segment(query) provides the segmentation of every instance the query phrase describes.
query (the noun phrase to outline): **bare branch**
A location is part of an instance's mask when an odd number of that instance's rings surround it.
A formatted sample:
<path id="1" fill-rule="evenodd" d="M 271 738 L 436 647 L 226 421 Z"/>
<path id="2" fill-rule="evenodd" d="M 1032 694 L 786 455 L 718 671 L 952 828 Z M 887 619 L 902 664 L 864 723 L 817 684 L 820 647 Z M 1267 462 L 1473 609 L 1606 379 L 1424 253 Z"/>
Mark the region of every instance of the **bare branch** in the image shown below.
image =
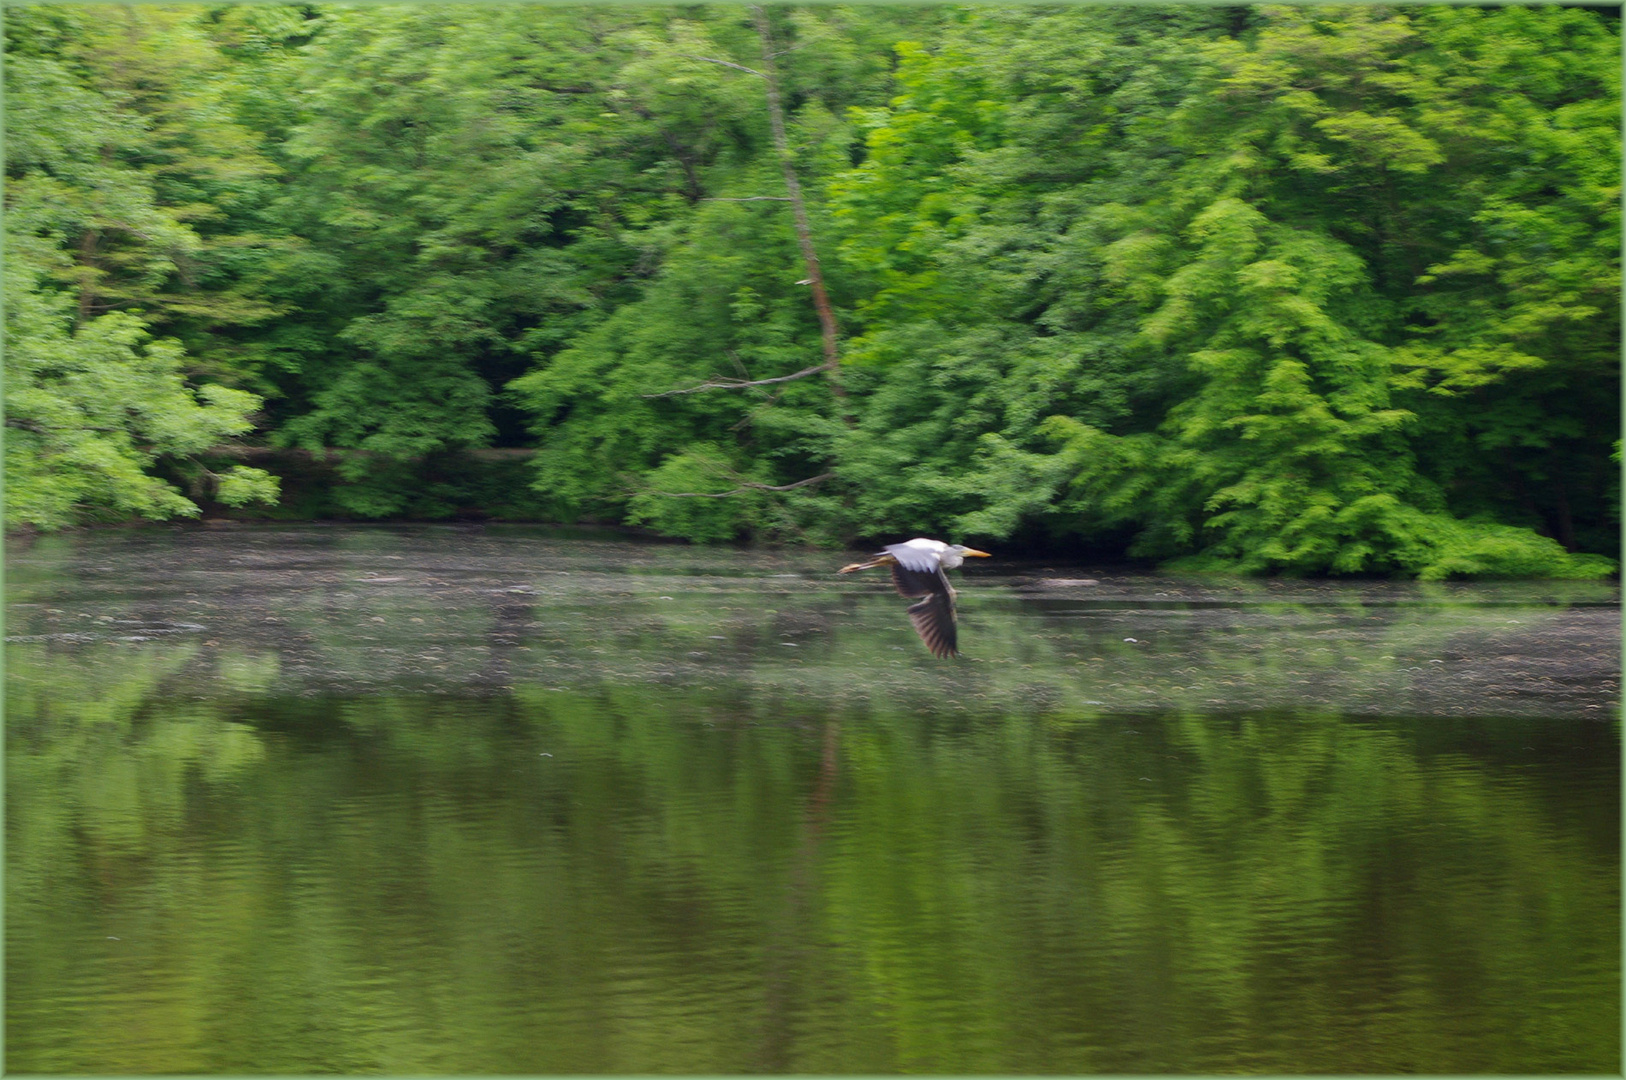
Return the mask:
<path id="1" fill-rule="evenodd" d="M 643 398 L 656 398 L 696 392 L 705 390 L 722 388 L 733 389 L 781 383 L 807 377 L 825 371 L 825 365 L 820 364 L 786 376 L 757 380 L 739 380 L 733 379 L 715 380 L 691 387 L 652 394 L 643 394 Z"/>
<path id="2" fill-rule="evenodd" d="M 114 434 L 128 434 L 127 430 L 122 428 L 93 426 L 89 425 L 71 427 L 46 425 L 30 420 L 8 417 L 4 421 L 6 427 L 24 430 L 43 435 L 50 435 L 64 432 L 85 431 Z"/>
<path id="3" fill-rule="evenodd" d="M 833 473 L 827 472 L 814 477 L 786 485 L 776 486 L 748 482 L 730 491 L 718 493 L 676 493 L 652 490 L 647 493 L 670 497 L 706 497 L 719 498 L 732 496 L 748 490 L 786 491 L 818 483 L 833 477 Z"/>
<path id="4" fill-rule="evenodd" d="M 740 64 L 729 61 L 685 54 L 680 54 L 685 58 L 719 65 L 735 69 L 755 76 L 767 78 L 763 73 Z"/>
<path id="5" fill-rule="evenodd" d="M 589 94 L 601 92 L 602 88 L 590 86 L 562 86 L 536 82 L 525 84 L 530 88 L 552 93 L 567 94 Z"/>

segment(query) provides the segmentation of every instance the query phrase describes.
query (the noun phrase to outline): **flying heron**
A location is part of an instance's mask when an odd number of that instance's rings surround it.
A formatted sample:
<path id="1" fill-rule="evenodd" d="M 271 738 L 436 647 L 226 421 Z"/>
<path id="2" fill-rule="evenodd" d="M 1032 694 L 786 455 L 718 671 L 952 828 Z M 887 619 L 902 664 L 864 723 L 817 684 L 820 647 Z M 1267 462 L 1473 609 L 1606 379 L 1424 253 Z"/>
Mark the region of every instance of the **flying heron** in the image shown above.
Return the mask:
<path id="1" fill-rule="evenodd" d="M 920 601 L 906 609 L 915 629 L 934 657 L 945 658 L 957 655 L 956 595 L 944 571 L 959 567 L 967 556 L 988 557 L 989 553 L 960 545 L 951 545 L 933 539 L 917 538 L 902 543 L 887 545 L 882 553 L 869 561 L 847 565 L 837 572 L 844 574 L 880 566 L 890 566 L 894 584 L 902 596 Z"/>

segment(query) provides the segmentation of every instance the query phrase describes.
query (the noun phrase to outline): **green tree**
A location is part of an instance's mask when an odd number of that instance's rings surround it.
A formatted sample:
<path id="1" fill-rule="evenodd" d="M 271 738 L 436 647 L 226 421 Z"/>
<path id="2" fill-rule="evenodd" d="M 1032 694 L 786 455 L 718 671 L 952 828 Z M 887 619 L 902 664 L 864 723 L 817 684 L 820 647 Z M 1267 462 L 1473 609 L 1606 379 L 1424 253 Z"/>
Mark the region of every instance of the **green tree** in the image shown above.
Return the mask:
<path id="1" fill-rule="evenodd" d="M 762 8 L 391 7 L 108 8 L 32 5 L 8 16 L 8 229 L 18 238 L 19 341 L 53 352 L 150 357 L 200 401 L 228 387 L 274 447 L 322 454 L 340 482 L 319 503 L 356 516 L 439 515 L 493 502 L 469 451 L 533 449 L 536 498 L 557 519 L 629 522 L 700 541 L 749 536 L 843 541 L 914 531 L 1042 542 L 1257 573 L 1602 574 L 1619 531 L 1618 424 L 1619 41 L 1615 22 L 1582 8 Z M 135 434 L 136 471 L 151 476 L 188 454 Z M 15 381 L 68 393 L 45 366 Z"/>
<path id="2" fill-rule="evenodd" d="M 1194 44 L 1224 32 L 1230 15 L 1212 10 L 1076 9 L 1034 14 L 993 9 L 961 14 L 932 45 L 899 45 L 898 94 L 887 107 L 862 114 L 867 160 L 830 181 L 842 233 L 842 266 L 860 292 L 850 350 L 854 385 L 867 391 L 860 431 L 844 448 L 841 475 L 857 489 L 850 528 L 869 533 L 938 530 L 996 537 L 1040 529 L 1076 541 L 1101 534 L 1100 515 L 1057 511 L 1057 494 L 1071 475 L 1048 430 L 1047 417 L 1061 415 L 1117 430 L 1134 429 L 1187 382 L 1178 365 L 1137 339 L 1134 297 L 1106 272 L 1114 232 L 1138 211 L 1121 203 L 1162 189 L 1172 155 L 1166 116 L 1194 85 Z"/>
<path id="3" fill-rule="evenodd" d="M 293 180 L 276 213 L 312 246 L 310 273 L 297 300 L 302 330 L 277 437 L 286 445 L 356 449 L 340 468 L 357 484 L 339 495 L 353 512 L 397 513 L 410 497 L 411 483 L 392 482 L 387 472 L 440 451 L 521 440 L 521 419 L 500 391 L 510 380 L 591 328 L 633 294 L 650 244 L 639 235 L 698 199 L 698 173 L 726 141 L 730 109 L 661 84 L 641 63 L 641 42 L 667 20 L 664 15 L 614 8 L 582 10 L 434 7 L 336 10 L 297 80 L 306 108 L 284 149 Z"/>
<path id="4" fill-rule="evenodd" d="M 1537 450 L 1558 433 L 1586 430 L 1560 413 L 1551 424 L 1533 422 L 1541 396 L 1574 381 L 1572 361 L 1556 364 L 1556 387 L 1526 381 L 1502 425 L 1467 401 L 1441 404 L 1479 378 L 1492 384 L 1507 371 L 1549 367 L 1522 359 L 1505 339 L 1454 351 L 1437 347 L 1442 322 L 1472 333 L 1471 304 L 1458 317 L 1451 292 L 1429 287 L 1446 275 L 1457 238 L 1485 234 L 1501 203 L 1476 199 L 1489 141 L 1449 109 L 1486 98 L 1495 82 L 1450 51 L 1424 49 L 1426 39 L 1449 40 L 1464 12 L 1432 12 L 1420 33 L 1407 14 L 1364 9 L 1262 9 L 1256 32 L 1218 37 L 1200 52 L 1204 67 L 1188 95 L 1167 116 L 1179 162 L 1164 185 L 1148 185 L 1137 199 L 1092 208 L 1097 220 L 1107 220 L 1105 279 L 1138 308 L 1137 347 L 1181 364 L 1192 382 L 1149 412 L 1154 430 L 1105 426 L 1061 414 L 1044 426 L 1065 442 L 1074 473 L 1068 508 L 1107 523 L 1139 527 L 1136 551 L 1164 558 L 1199 552 L 1183 566 L 1305 572 L 1402 571 L 1415 574 L 1595 574 L 1608 570 L 1604 560 L 1571 557 L 1554 541 L 1496 517 L 1462 520 L 1486 504 L 1442 466 L 1503 440 Z M 1606 62 L 1614 40 L 1585 12 L 1579 21 L 1492 17 L 1474 26 L 1475 39 L 1521 39 L 1513 57 L 1568 35 L 1593 46 L 1588 60 L 1550 76 L 1549 94 L 1613 93 Z M 1491 306 L 1574 326 L 1595 304 L 1539 305 L 1574 274 L 1567 257 L 1521 246 L 1503 286 L 1518 280 L 1531 302 L 1504 291 Z M 1558 198 L 1558 216 L 1581 221 L 1565 235 L 1581 261 L 1609 281 L 1609 259 L 1591 256 L 1609 219 L 1596 190 Z M 1561 358 L 1573 354 L 1572 337 L 1588 338 L 1594 359 L 1614 351 L 1607 317 L 1555 341 Z M 1568 147 L 1618 164 L 1618 145 L 1601 131 Z M 1597 418 L 1586 441 L 1597 459 L 1612 406 L 1589 402 L 1576 409 Z M 1459 146 L 1442 145 L 1433 135 L 1448 127 Z M 1590 198 L 1591 219 L 1565 207 Z M 1532 425 L 1523 438 L 1510 426 L 1514 416 Z M 1415 390 L 1432 391 L 1431 410 L 1420 406 Z M 1535 111 L 1529 101 L 1506 106 L 1517 115 Z M 1559 184 L 1563 168 L 1548 171 L 1541 184 Z M 1591 115 L 1581 109 L 1566 122 L 1573 127 Z M 1592 376 L 1612 387 L 1599 363 Z M 1453 366 L 1468 382 L 1451 383 Z"/>
<path id="5" fill-rule="evenodd" d="M 511 385 L 533 417 L 539 444 L 537 485 L 569 516 L 631 517 L 670 534 L 715 540 L 747 534 L 778 536 L 832 535 L 828 497 L 818 493 L 845 427 L 829 388 L 818 379 L 821 327 L 808 288 L 783 174 L 772 156 L 770 106 L 762 80 L 711 62 L 760 64 L 761 36 L 749 13 L 723 9 L 640 34 L 622 77 L 651 103 L 681 96 L 701 116 L 732 119 L 733 129 L 701 170 L 685 170 L 699 204 L 668 226 L 647 231 L 651 256 L 660 266 L 638 297 Z M 787 148 L 806 195 L 814 246 L 833 231 L 811 180 L 845 167 L 850 134 L 838 115 L 855 96 L 862 102 L 883 88 L 875 55 L 859 53 L 851 45 L 906 17 L 889 11 L 867 20 L 850 10 L 821 18 L 802 11 L 780 19 L 769 32 L 790 58 L 777 65 L 781 107 L 788 115 Z M 667 145 L 683 146 L 682 132 L 662 134 Z M 831 282 L 837 305 L 845 300 L 840 282 Z"/>
<path id="6" fill-rule="evenodd" d="M 1604 390 L 1617 384 L 1597 358 L 1615 351 L 1608 317 L 1576 334 L 1568 328 L 1599 311 L 1591 288 L 1572 293 L 1577 259 L 1613 291 L 1610 259 L 1597 257 L 1600 230 L 1614 231 L 1598 190 L 1564 179 L 1573 170 L 1619 174 L 1617 133 L 1580 135 L 1561 148 L 1537 137 L 1533 173 L 1510 185 L 1574 226 L 1561 236 L 1500 237 L 1500 255 L 1520 269 L 1504 273 L 1493 296 L 1443 280 L 1495 236 L 1508 198 L 1495 178 L 1521 128 L 1599 126 L 1586 108 L 1555 119 L 1556 98 L 1572 95 L 1618 100 L 1618 46 L 1589 14 L 1479 19 L 1480 12 L 1433 11 L 1420 18 L 1378 9 L 1270 9 L 1270 22 L 1250 44 L 1226 40 L 1210 49 L 1221 90 L 1185 117 L 1197 146 L 1214 149 L 1197 161 L 1187 190 L 1216 193 L 1185 228 L 1190 258 L 1173 273 L 1146 330 L 1164 339 L 1197 329 L 1207 346 L 1189 353 L 1208 378 L 1202 391 L 1169 414 L 1175 450 L 1196 448 L 1217 471 L 1201 484 L 1208 554 L 1246 569 L 1403 570 L 1434 577 L 1455 573 L 1597 573 L 1599 561 L 1567 559 L 1555 543 L 1488 518 L 1464 523 L 1450 514 L 1483 511 L 1489 485 L 1462 485 L 1461 459 L 1512 443 L 1536 450 L 1559 434 L 1580 434 L 1575 405 L 1533 422 L 1542 402 L 1576 381 L 1577 353 L 1590 358 Z M 1250 217 L 1226 252 L 1235 264 L 1217 264 L 1213 220 L 1227 208 Z M 1577 45 L 1576 61 L 1557 71 L 1535 57 Z M 1497 383 L 1499 391 L 1438 406 L 1413 390 L 1429 389 L 1436 402 Z M 1505 375 L 1549 368 L 1545 376 L 1505 385 Z M 1541 75 L 1507 81 L 1527 59 Z M 1435 468 L 1417 463 L 1418 447 L 1429 447 Z M 1406 439 L 1395 437 L 1426 418 L 1430 426 Z M 1487 326 L 1487 307 L 1512 317 Z M 1559 463 L 1529 460 L 1538 473 Z M 1578 411 L 1601 412 L 1590 399 Z"/>
<path id="7" fill-rule="evenodd" d="M 152 470 L 161 464 L 190 477 L 193 488 L 231 505 L 276 499 L 277 482 L 262 470 L 237 466 L 217 475 L 189 459 L 226 438 L 247 432 L 260 399 L 249 393 L 214 383 L 189 384 L 187 355 L 174 339 L 151 339 L 143 304 L 161 302 L 161 287 L 200 244 L 195 233 L 158 199 L 151 173 L 132 164 L 150 130 L 144 119 L 80 80 L 45 48 L 53 20 L 21 18 L 14 30 L 23 44 L 7 62 L 6 321 L 7 525 L 52 528 L 88 521 L 198 513 L 197 505 Z"/>
<path id="8" fill-rule="evenodd" d="M 263 151 L 261 134 L 240 121 L 257 89 L 278 80 L 268 65 L 227 55 L 211 35 L 228 23 L 239 38 L 255 20 L 239 12 L 223 15 L 217 24 L 201 8 L 39 8 L 24 9 L 8 20 L 8 53 L 17 60 L 50 63 L 75 86 L 36 87 L 54 100 L 41 108 L 25 104 L 19 122 L 23 155 L 77 127 L 123 127 L 122 136 L 106 130 L 95 150 L 95 163 L 81 150 L 77 188 L 53 193 L 60 199 L 58 225 L 73 248 L 80 318 L 137 306 L 156 331 L 179 338 L 188 346 L 193 375 L 265 391 L 257 359 L 236 342 L 283 310 L 266 292 L 266 270 L 289 241 L 264 234 L 256 217 L 275 185 L 277 170 Z M 262 33 L 295 36 L 305 22 L 288 9 L 254 9 Z M 74 181 L 61 155 L 48 153 L 57 179 Z M 59 115 L 71 102 L 77 117 Z M 122 190 L 112 177 L 126 178 Z"/>

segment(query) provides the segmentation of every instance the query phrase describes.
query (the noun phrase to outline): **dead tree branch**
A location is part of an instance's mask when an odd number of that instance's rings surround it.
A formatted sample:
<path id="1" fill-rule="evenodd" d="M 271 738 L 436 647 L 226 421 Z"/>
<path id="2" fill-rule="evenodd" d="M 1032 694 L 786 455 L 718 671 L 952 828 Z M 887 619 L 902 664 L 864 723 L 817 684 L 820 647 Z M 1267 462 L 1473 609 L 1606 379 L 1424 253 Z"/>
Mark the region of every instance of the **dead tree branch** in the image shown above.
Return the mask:
<path id="1" fill-rule="evenodd" d="M 731 68 L 759 77 L 768 78 L 764 73 L 734 62 L 719 59 L 683 54 L 684 58 L 715 64 Z"/>
<path id="2" fill-rule="evenodd" d="M 659 491 L 651 489 L 647 493 L 669 497 L 705 497 L 720 498 L 734 495 L 751 490 L 776 491 L 786 491 L 819 483 L 835 476 L 830 471 L 817 476 L 785 485 L 776 486 L 750 482 L 745 483 L 731 491 L 715 493 L 678 493 Z"/>
<path id="3" fill-rule="evenodd" d="M 712 389 L 736 389 L 787 382 L 818 374 L 826 370 L 824 364 L 819 364 L 785 376 L 756 380 L 722 379 L 714 380 L 694 386 L 658 393 L 641 395 L 646 398 L 657 398 L 692 393 Z"/>

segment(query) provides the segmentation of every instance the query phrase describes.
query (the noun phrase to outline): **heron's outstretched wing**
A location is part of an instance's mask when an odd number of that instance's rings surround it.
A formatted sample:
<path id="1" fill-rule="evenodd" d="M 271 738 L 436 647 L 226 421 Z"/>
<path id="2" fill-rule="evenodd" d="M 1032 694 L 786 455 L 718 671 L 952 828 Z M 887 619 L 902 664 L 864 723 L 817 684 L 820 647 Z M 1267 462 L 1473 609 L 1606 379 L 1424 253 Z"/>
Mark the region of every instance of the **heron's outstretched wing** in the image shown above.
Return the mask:
<path id="1" fill-rule="evenodd" d="M 906 610 L 920 637 L 934 655 L 944 659 L 957 654 L 957 632 L 955 592 L 941 569 L 936 566 L 929 572 L 910 569 L 899 562 L 890 568 L 896 589 L 907 598 L 924 598 Z"/>
<path id="2" fill-rule="evenodd" d="M 900 563 L 892 563 L 890 567 L 892 579 L 898 592 L 906 598 L 920 598 L 950 588 L 942 570 L 935 566 L 927 570 L 912 569 Z"/>
<path id="3" fill-rule="evenodd" d="M 918 634 L 934 656 L 941 658 L 948 658 L 957 655 L 957 632 L 954 591 L 944 582 L 944 590 L 932 592 L 919 602 L 908 608 L 907 612 Z"/>

